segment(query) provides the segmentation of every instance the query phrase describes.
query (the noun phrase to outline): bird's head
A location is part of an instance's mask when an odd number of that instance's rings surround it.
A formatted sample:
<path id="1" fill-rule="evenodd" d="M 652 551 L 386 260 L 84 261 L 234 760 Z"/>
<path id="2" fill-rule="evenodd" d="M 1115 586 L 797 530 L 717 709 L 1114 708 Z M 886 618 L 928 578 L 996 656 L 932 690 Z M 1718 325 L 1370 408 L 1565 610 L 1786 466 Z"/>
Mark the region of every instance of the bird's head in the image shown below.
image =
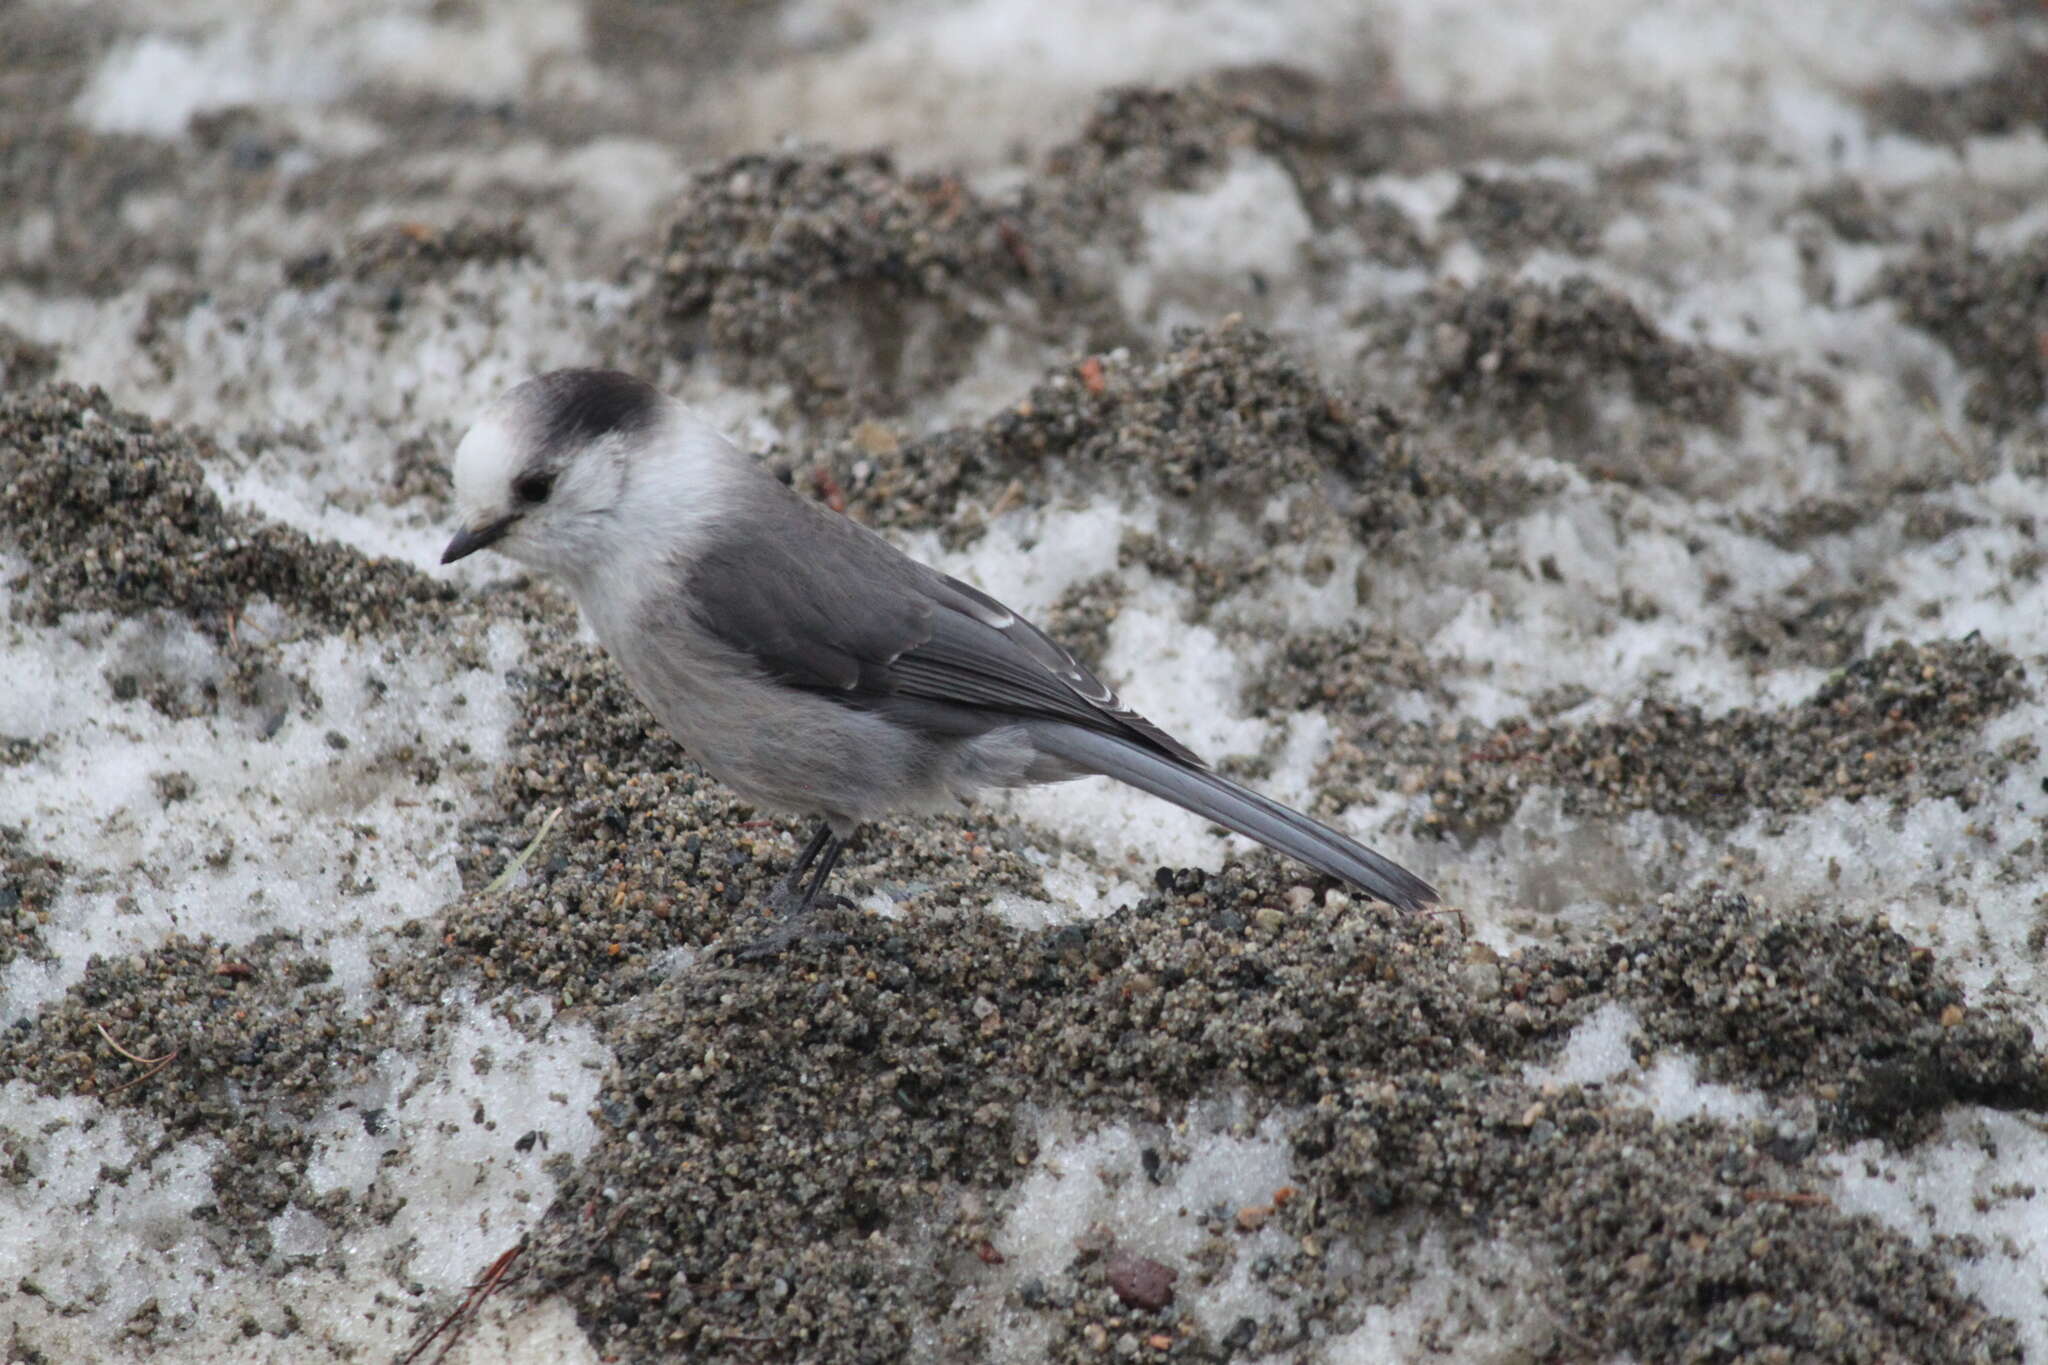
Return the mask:
<path id="1" fill-rule="evenodd" d="M 646 484 L 648 467 L 661 461 L 665 427 L 677 407 L 647 382 L 618 371 L 564 368 L 519 383 L 490 404 L 462 439 L 454 456 L 454 496 L 461 522 L 441 558 L 444 565 L 490 547 L 537 571 L 575 582 L 618 558 L 622 539 L 635 531 L 635 483 Z"/>

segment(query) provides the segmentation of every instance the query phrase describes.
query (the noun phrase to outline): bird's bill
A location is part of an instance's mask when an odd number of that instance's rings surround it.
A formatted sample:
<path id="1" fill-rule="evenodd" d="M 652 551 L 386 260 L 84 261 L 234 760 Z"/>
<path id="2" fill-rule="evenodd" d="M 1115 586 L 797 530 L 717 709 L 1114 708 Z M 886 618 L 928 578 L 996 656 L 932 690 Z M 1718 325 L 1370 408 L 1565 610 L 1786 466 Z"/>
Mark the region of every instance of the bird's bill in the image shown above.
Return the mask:
<path id="1" fill-rule="evenodd" d="M 516 517 L 509 515 L 479 526 L 461 528 L 446 546 L 440 562 L 445 565 L 454 562 L 496 543 L 509 531 Z"/>

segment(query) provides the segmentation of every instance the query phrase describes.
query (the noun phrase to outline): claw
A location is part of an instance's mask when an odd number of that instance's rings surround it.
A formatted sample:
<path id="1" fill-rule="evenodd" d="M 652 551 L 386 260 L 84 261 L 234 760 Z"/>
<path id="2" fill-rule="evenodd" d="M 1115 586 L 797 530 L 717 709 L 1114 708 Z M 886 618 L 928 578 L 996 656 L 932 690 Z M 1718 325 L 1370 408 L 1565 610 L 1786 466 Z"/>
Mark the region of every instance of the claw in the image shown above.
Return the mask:
<path id="1" fill-rule="evenodd" d="M 842 841 L 832 836 L 829 824 L 822 824 L 789 870 L 764 899 L 763 909 L 780 922 L 767 933 L 735 949 L 732 956 L 741 961 L 756 961 L 774 957 L 799 940 L 812 940 L 831 945 L 847 942 L 847 935 L 822 928 L 819 910 L 852 909 L 852 903 L 840 896 L 823 894 L 823 887 L 843 848 Z M 814 862 L 818 865 L 807 882 L 805 876 Z"/>

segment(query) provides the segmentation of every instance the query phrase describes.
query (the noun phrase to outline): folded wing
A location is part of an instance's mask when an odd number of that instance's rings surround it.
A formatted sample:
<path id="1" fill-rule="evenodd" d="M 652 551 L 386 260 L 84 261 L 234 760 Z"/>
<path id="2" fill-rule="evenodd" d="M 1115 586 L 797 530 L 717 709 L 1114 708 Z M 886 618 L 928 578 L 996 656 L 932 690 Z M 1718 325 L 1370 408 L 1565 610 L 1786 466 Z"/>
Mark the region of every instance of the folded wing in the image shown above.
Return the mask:
<path id="1" fill-rule="evenodd" d="M 1195 754 L 1124 705 L 1114 692 L 1036 627 L 984 593 L 908 558 L 873 533 L 772 483 L 760 492 L 765 505 L 728 521 L 751 529 L 715 542 L 695 561 L 688 581 L 698 625 L 787 684 L 842 698 L 854 706 L 877 697 L 899 695 L 988 711 L 990 727 L 1020 719 L 1057 720 L 1127 739 L 1184 763 L 1201 765 Z"/>

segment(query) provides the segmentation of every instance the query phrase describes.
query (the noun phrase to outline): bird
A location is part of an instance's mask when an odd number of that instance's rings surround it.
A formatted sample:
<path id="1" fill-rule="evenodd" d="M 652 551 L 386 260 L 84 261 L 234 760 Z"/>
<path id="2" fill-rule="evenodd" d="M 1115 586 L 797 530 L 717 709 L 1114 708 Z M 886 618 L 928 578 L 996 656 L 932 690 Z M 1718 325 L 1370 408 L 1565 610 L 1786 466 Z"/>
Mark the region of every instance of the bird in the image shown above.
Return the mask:
<path id="1" fill-rule="evenodd" d="M 444 565 L 489 548 L 565 587 L 639 699 L 704 770 L 758 808 L 817 820 L 816 830 L 766 899 L 785 943 L 819 903 L 847 841 L 859 826 L 893 814 L 951 808 L 982 791 L 1104 775 L 1177 805 L 1404 911 L 1436 904 L 1439 893 L 1412 872 L 1323 824 L 1215 772 L 1191 750 L 1132 709 L 1068 651 L 992 596 L 909 557 L 869 528 L 796 492 L 696 413 L 640 377 L 614 370 L 572 367 L 529 377 L 487 404 L 453 454 L 453 495 L 459 522 L 441 560 Z"/>

